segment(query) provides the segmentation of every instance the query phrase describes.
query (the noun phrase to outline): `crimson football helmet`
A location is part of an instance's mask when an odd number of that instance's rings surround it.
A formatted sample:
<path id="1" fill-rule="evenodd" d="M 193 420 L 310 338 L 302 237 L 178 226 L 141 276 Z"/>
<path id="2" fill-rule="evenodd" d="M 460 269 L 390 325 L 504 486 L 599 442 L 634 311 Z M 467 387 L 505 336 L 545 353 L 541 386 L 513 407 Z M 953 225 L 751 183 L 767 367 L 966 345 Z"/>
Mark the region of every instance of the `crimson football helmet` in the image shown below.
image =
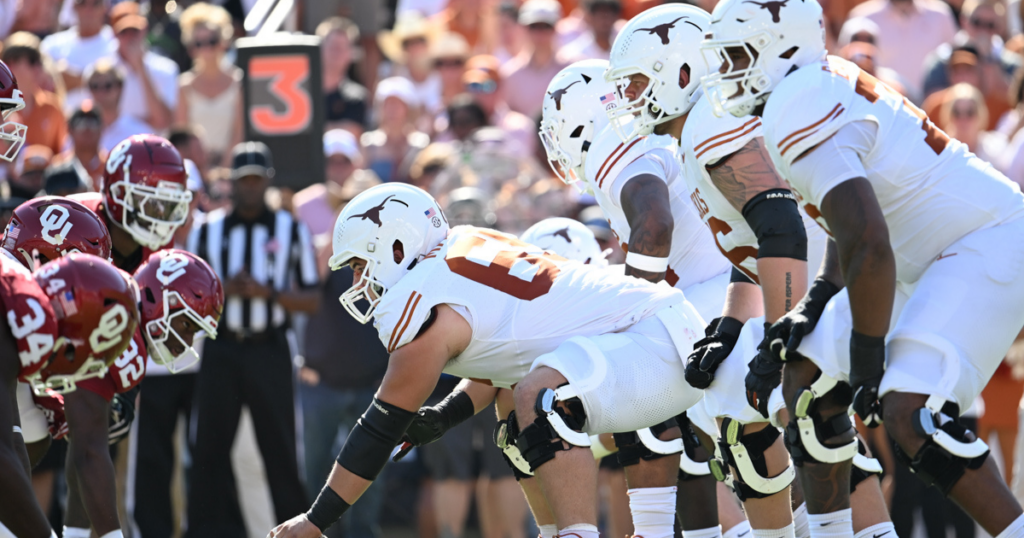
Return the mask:
<path id="1" fill-rule="evenodd" d="M 50 301 L 58 322 L 58 333 L 61 344 L 48 364 L 28 380 L 36 394 L 46 394 L 47 389 L 63 394 L 75 390 L 79 381 L 105 375 L 110 364 L 121 355 L 130 343 L 138 325 L 138 289 L 129 274 L 116 268 L 108 261 L 93 255 L 72 252 L 41 267 L 34 275 L 36 281 Z"/>
<path id="2" fill-rule="evenodd" d="M 224 295 L 220 280 L 207 263 L 196 255 L 182 250 L 168 249 L 153 253 L 135 272 L 134 278 L 139 287 L 141 323 L 151 357 L 155 363 L 165 366 L 173 373 L 184 370 L 200 359 L 192 346 L 195 339 L 204 334 L 214 340 L 217 335 L 217 326 L 223 309 Z"/>
<path id="3" fill-rule="evenodd" d="M 166 139 L 153 135 L 134 135 L 120 142 L 109 154 L 103 173 L 101 189 L 104 199 L 104 207 L 110 220 L 131 234 L 138 243 L 154 250 L 161 248 L 172 240 L 174 231 L 186 221 L 192 194 L 186 187 L 187 174 L 181 155 Z"/>
<path id="4" fill-rule="evenodd" d="M 6 143 L 6 148 L 0 146 L 0 159 L 10 161 L 14 160 L 24 143 L 28 128 L 22 124 L 10 121 L 11 116 L 16 112 L 24 108 L 25 104 L 14 75 L 6 64 L 0 61 L 0 121 L 0 141 Z"/>
<path id="5" fill-rule="evenodd" d="M 111 240 L 106 226 L 98 216 L 81 203 L 64 197 L 49 196 L 30 200 L 17 207 L 5 231 L 0 247 L 14 255 L 30 270 L 36 269 L 37 263 L 42 264 L 72 252 L 91 254 L 109 260 L 111 255 Z"/>

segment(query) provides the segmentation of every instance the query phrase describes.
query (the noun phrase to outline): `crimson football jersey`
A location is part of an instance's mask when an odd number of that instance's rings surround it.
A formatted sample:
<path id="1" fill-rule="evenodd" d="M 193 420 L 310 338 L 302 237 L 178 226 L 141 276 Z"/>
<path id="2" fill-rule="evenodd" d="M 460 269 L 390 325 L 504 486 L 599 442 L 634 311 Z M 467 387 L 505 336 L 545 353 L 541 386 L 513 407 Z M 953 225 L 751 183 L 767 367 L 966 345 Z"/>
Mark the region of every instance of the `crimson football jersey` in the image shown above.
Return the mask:
<path id="1" fill-rule="evenodd" d="M 141 330 L 137 329 L 130 344 L 120 356 L 109 367 L 105 376 L 98 378 L 90 378 L 77 383 L 78 389 L 84 389 L 99 395 L 109 402 L 111 401 L 116 393 L 125 393 L 139 384 L 144 377 L 146 364 L 148 356 L 146 345 Z"/>
<path id="2" fill-rule="evenodd" d="M 58 333 L 57 321 L 52 305 L 29 271 L 16 259 L 5 250 L 0 257 L 0 300 L 6 313 L 7 324 L 17 344 L 20 365 L 19 380 L 25 381 L 45 366 L 45 360 L 50 354 L 56 341 Z"/>

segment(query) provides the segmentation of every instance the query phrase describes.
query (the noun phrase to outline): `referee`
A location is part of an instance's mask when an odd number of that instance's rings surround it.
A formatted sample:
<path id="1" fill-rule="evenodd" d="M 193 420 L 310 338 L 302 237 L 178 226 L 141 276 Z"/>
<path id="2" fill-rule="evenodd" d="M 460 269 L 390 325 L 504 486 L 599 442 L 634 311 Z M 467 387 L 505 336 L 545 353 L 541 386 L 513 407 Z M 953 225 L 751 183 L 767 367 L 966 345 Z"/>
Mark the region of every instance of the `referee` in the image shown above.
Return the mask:
<path id="1" fill-rule="evenodd" d="M 188 500 L 188 537 L 244 537 L 246 533 L 237 495 L 230 456 L 243 404 L 250 410 L 278 522 L 283 522 L 309 507 L 297 465 L 292 351 L 288 334 L 290 313 L 316 311 L 319 302 L 318 277 L 310 232 L 286 210 L 272 211 L 263 200 L 274 171 L 269 148 L 261 142 L 244 142 L 234 147 L 232 169 L 233 209 L 210 212 L 205 222 L 190 234 L 187 249 L 206 259 L 225 285 L 225 306 L 216 340 L 206 341 L 195 391 L 195 444 Z"/>

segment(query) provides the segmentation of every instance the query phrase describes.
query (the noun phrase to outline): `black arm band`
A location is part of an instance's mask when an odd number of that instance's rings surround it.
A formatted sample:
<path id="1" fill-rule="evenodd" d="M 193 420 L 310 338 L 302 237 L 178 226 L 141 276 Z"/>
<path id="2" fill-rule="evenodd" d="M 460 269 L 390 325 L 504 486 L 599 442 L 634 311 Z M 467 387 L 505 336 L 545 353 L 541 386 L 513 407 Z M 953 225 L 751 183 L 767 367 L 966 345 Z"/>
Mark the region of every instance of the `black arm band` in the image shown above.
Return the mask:
<path id="1" fill-rule="evenodd" d="M 758 194 L 746 203 L 742 211 L 743 216 L 752 229 L 758 240 L 758 258 L 776 257 L 797 259 L 803 261 L 807 261 L 807 241 L 806 230 L 794 195 L 788 189 L 772 189 Z"/>
<path id="2" fill-rule="evenodd" d="M 374 480 L 389 459 L 391 451 L 397 444 L 415 417 L 417 413 L 405 410 L 374 398 L 370 406 L 351 431 L 337 459 L 337 463 L 355 475 L 370 481 Z"/>
<path id="3" fill-rule="evenodd" d="M 806 304 L 813 305 L 814 310 L 820 315 L 831 298 L 841 291 L 839 287 L 822 277 L 817 277 L 811 284 L 808 289 L 806 296 L 801 302 Z"/>
<path id="4" fill-rule="evenodd" d="M 442 417 L 446 422 L 446 431 L 464 422 L 475 415 L 475 407 L 471 398 L 465 391 L 459 390 L 453 392 L 443 400 L 436 407 Z"/>
<path id="5" fill-rule="evenodd" d="M 350 506 L 331 488 L 329 484 L 325 484 L 314 503 L 306 514 L 307 520 L 319 529 L 323 533 L 336 522 Z"/>
<path id="6" fill-rule="evenodd" d="M 731 272 L 730 283 L 746 283 L 755 284 L 747 275 L 738 269 L 734 265 Z"/>

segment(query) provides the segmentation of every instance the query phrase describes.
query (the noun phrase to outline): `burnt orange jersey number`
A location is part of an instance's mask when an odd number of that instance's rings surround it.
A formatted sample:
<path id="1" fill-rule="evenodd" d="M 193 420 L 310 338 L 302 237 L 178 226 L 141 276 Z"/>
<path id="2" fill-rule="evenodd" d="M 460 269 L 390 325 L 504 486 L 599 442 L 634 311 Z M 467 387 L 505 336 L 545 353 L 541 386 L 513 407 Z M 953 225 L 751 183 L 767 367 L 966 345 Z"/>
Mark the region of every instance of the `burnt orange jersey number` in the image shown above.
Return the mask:
<path id="1" fill-rule="evenodd" d="M 462 238 L 450 246 L 445 260 L 450 270 L 454 273 L 522 300 L 530 301 L 548 293 L 559 271 L 557 263 L 565 259 L 545 252 L 529 252 L 535 248 L 518 240 L 490 231 L 480 230 L 476 234 Z"/>
<path id="2" fill-rule="evenodd" d="M 312 101 L 309 92 L 302 86 L 309 83 L 310 70 L 309 57 L 301 54 L 292 55 L 264 56 L 251 58 L 249 65 L 249 75 L 252 80 L 269 80 L 269 92 L 284 108 L 267 103 L 253 105 L 249 111 L 249 119 L 254 129 L 262 134 L 273 135 L 285 135 L 303 132 L 309 127 L 312 119 Z"/>

